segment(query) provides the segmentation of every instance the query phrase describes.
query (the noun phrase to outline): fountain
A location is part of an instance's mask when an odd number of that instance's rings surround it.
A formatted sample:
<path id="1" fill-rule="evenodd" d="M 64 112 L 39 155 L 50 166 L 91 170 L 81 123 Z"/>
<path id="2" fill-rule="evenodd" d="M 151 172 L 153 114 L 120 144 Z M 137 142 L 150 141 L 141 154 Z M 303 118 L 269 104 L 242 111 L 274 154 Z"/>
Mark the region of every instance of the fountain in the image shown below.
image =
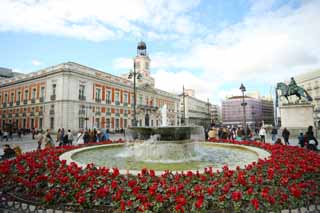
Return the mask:
<path id="1" fill-rule="evenodd" d="M 79 165 L 84 167 L 89 163 L 93 163 L 99 166 L 105 166 L 111 168 L 116 167 L 120 169 L 120 172 L 125 173 L 129 172 L 133 174 L 137 173 L 143 168 L 156 170 L 156 174 L 160 174 L 165 170 L 179 171 L 190 170 L 194 171 L 201 170 L 206 167 L 220 168 L 226 164 L 230 168 L 243 167 L 248 164 L 261 158 L 265 158 L 271 155 L 267 152 L 258 148 L 240 145 L 226 144 L 205 142 L 204 137 L 204 128 L 196 126 L 192 127 L 188 126 L 182 127 L 165 127 L 140 127 L 130 128 L 126 130 L 126 138 L 127 142 L 122 144 L 117 144 L 101 145 L 81 148 L 67 152 L 61 155 L 59 159 L 65 159 L 68 163 L 75 162 Z"/>

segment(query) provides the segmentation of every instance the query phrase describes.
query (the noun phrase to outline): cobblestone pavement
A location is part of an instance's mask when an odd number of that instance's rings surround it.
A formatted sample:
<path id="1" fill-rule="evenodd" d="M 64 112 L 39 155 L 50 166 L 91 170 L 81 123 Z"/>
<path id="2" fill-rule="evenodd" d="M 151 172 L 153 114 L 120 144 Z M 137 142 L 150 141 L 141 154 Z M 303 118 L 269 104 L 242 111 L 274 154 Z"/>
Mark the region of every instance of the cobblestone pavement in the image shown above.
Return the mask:
<path id="1" fill-rule="evenodd" d="M 1 144 L 0 151 L 0 155 L 4 154 L 3 153 L 2 145 L 4 144 L 8 144 L 12 147 L 14 145 L 18 145 L 21 147 L 22 151 L 22 152 L 26 152 L 34 150 L 38 149 L 37 148 L 37 141 L 36 139 L 32 139 L 32 135 L 30 134 L 26 135 L 25 135 L 22 137 L 22 141 L 18 139 L 19 138 L 15 135 L 14 134 L 13 139 L 8 139 L 8 141 L 4 140 L 0 140 L 0 146 Z M 110 134 L 110 139 L 113 140 L 124 139 L 124 138 L 123 134 Z M 56 146 L 59 146 L 57 145 L 59 144 L 55 143 Z M 55 136 L 52 137 L 55 138 Z M 41 146 L 44 147 L 44 145 Z"/>

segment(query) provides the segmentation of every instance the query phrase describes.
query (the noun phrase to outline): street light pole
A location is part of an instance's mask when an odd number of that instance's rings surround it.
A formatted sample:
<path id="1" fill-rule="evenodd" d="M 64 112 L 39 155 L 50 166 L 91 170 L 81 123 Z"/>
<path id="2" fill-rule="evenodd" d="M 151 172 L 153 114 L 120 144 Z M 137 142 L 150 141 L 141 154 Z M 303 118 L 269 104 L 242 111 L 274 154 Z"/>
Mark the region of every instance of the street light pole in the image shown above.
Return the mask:
<path id="1" fill-rule="evenodd" d="M 128 77 L 129 79 L 133 78 L 134 99 L 133 102 L 134 103 L 133 110 L 133 122 L 132 126 L 135 127 L 137 126 L 136 113 L 136 89 L 137 91 L 136 86 L 136 79 L 140 79 L 142 77 L 140 73 L 136 71 L 136 64 L 134 60 L 134 70 L 130 72 Z"/>
<path id="2" fill-rule="evenodd" d="M 243 124 L 245 137 L 247 137 L 247 132 L 246 117 L 246 112 L 245 108 L 247 104 L 245 101 L 245 96 L 244 94 L 246 90 L 245 86 L 241 83 L 241 85 L 239 89 L 242 91 L 242 101 L 241 105 L 243 108 Z"/>

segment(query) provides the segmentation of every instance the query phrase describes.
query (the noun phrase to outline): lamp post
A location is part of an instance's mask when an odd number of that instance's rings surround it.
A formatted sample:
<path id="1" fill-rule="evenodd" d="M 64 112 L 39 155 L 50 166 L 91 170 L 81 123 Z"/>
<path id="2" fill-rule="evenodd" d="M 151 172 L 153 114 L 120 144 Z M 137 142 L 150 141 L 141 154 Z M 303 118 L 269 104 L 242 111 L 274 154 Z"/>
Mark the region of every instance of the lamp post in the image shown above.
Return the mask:
<path id="1" fill-rule="evenodd" d="M 129 74 L 128 79 L 132 79 L 133 78 L 134 100 L 134 104 L 133 109 L 134 107 L 133 114 L 133 122 L 132 126 L 135 127 L 137 126 L 136 113 L 136 79 L 141 79 L 142 76 L 141 73 L 137 72 L 136 69 L 136 64 L 134 61 L 134 68 L 133 72 L 132 69 Z"/>
<path id="2" fill-rule="evenodd" d="M 245 101 L 245 96 L 244 94 L 246 90 L 245 86 L 241 83 L 241 85 L 239 89 L 241 90 L 242 94 L 242 101 L 241 105 L 243 108 L 243 124 L 245 137 L 247 137 L 247 132 L 246 117 L 246 112 L 245 108 L 247 104 Z"/>
<path id="3" fill-rule="evenodd" d="M 85 106 L 85 119 L 86 131 L 87 129 L 87 122 L 89 119 L 87 115 L 87 110 L 92 108 L 90 107 L 92 106 Z"/>

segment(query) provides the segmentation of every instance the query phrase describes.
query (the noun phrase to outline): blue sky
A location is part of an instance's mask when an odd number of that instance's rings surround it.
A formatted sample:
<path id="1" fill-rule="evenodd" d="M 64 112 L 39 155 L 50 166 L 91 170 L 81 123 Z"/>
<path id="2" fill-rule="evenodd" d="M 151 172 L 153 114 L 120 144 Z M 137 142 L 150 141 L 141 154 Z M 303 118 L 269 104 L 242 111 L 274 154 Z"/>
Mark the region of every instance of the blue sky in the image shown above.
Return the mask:
<path id="1" fill-rule="evenodd" d="M 246 86 L 248 91 L 258 91 L 263 95 L 268 95 L 276 82 L 286 80 L 295 75 L 320 67 L 320 0 L 282 0 L 234 0 L 230 1 L 220 0 L 119 0 L 115 1 L 85 0 L 81 1 L 73 0 L 56 1 L 50 0 L 0 0 L 0 66 L 14 69 L 19 72 L 27 73 L 64 62 L 72 61 L 118 75 L 126 72 L 132 67 L 132 59 L 135 55 L 137 42 L 145 40 L 151 60 L 151 73 L 155 78 L 157 87 L 172 92 L 181 92 L 183 84 L 187 88 L 195 89 L 197 97 L 204 100 L 208 98 L 215 103 L 219 103 L 226 95 L 239 95 L 239 87 L 242 81 Z"/>

